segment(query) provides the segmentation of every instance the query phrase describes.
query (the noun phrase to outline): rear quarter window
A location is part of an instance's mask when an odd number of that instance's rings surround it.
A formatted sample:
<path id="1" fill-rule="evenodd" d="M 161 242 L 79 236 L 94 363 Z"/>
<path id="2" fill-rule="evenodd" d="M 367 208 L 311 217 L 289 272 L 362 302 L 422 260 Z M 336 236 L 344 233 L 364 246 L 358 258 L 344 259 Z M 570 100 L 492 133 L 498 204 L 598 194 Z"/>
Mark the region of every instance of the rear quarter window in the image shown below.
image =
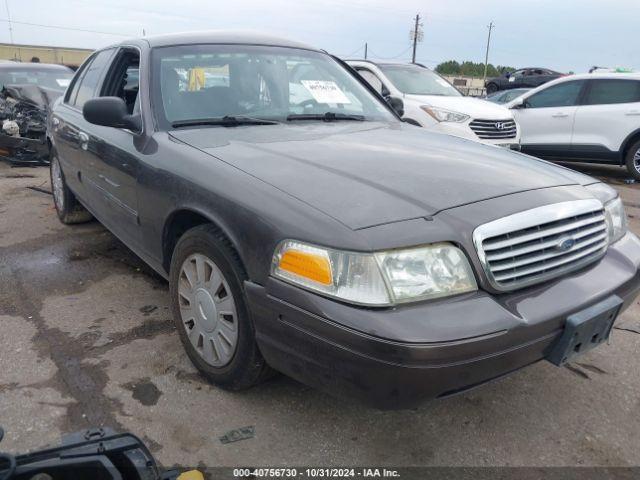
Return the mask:
<path id="1" fill-rule="evenodd" d="M 586 96 L 584 104 L 589 105 L 616 104 L 640 102 L 640 81 L 634 80 L 612 79 L 606 80 L 592 80 L 590 87 Z"/>

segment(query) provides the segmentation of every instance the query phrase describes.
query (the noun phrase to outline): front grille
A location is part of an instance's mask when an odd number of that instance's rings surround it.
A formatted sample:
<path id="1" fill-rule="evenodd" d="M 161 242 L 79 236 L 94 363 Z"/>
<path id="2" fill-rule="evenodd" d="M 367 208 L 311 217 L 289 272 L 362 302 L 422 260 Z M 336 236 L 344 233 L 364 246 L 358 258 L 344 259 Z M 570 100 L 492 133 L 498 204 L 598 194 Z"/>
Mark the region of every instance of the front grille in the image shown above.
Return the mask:
<path id="1" fill-rule="evenodd" d="M 606 251 L 608 244 L 608 229 L 602 204 L 596 199 L 558 203 L 522 212 L 480 226 L 474 232 L 474 243 L 490 283 L 498 290 L 511 290 L 547 280 L 578 269 L 600 258 Z"/>
<path id="2" fill-rule="evenodd" d="M 480 139 L 506 139 L 515 138 L 517 133 L 517 129 L 515 121 L 513 119 L 503 120 L 490 120 L 476 119 L 469 123 L 469 126 Z"/>

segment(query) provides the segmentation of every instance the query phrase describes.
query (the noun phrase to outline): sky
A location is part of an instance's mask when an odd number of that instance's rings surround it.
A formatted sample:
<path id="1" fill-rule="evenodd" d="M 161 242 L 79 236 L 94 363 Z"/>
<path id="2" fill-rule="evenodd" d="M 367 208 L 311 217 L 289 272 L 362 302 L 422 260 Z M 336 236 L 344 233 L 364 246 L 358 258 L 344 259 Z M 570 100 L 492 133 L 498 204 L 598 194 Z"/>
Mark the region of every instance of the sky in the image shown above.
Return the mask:
<path id="1" fill-rule="evenodd" d="M 592 66 L 625 67 L 640 70 L 640 41 L 638 37 L 638 21 L 640 17 L 640 0 L 455 0 L 223 0 L 112 0 L 108 2 L 89 0 L 6 0 L 0 7 L 0 42 L 10 42 L 9 17 L 14 43 L 90 48 L 97 48 L 130 37 L 184 31 L 219 29 L 255 30 L 301 41 L 345 57 L 354 58 L 364 56 L 364 43 L 368 43 L 369 58 L 384 60 L 407 61 L 411 58 L 410 32 L 416 13 L 422 16 L 424 37 L 417 50 L 417 61 L 432 67 L 445 60 L 484 62 L 489 22 L 493 23 L 489 61 L 495 65 L 544 67 L 566 72 L 585 72 Z"/>

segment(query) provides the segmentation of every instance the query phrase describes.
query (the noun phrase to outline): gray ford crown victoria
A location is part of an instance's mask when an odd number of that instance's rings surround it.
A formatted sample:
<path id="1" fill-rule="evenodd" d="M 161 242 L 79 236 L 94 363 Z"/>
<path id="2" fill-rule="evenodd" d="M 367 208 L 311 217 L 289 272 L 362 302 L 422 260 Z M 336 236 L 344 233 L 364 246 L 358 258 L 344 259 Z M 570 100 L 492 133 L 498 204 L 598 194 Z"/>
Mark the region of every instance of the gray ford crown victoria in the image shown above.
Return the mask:
<path id="1" fill-rule="evenodd" d="M 383 99 L 342 62 L 320 50 L 302 44 L 259 35 L 232 32 L 170 35 L 133 40 L 95 52 L 80 69 L 49 119 L 52 147 L 51 174 L 56 210 L 63 223 L 77 223 L 95 217 L 169 282 L 173 314 L 185 351 L 202 374 L 220 386 L 236 390 L 253 386 L 274 369 L 332 394 L 352 396 L 381 408 L 402 408 L 464 390 L 544 359 L 560 365 L 606 341 L 617 315 L 630 304 L 640 289 L 640 240 L 627 230 L 623 205 L 616 192 L 593 178 L 517 153 L 426 131 L 399 121 L 399 99 Z"/>

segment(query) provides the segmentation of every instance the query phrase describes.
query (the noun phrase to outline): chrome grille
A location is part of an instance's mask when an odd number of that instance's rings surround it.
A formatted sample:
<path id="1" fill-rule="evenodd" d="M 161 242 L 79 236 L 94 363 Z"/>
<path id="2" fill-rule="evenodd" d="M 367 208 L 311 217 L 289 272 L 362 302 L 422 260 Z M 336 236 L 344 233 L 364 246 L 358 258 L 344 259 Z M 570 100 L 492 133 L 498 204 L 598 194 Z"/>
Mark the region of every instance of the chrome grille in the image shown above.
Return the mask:
<path id="1" fill-rule="evenodd" d="M 480 139 L 507 139 L 516 137 L 517 131 L 516 123 L 513 119 L 501 120 L 490 120 L 476 119 L 469 123 L 469 126 Z"/>
<path id="2" fill-rule="evenodd" d="M 497 290 L 511 290 L 547 280 L 582 267 L 600 258 L 606 251 L 608 244 L 608 229 L 602 204 L 597 199 L 566 202 L 544 206 L 505 217 L 477 227 L 473 235 L 474 243 L 490 283 Z"/>

